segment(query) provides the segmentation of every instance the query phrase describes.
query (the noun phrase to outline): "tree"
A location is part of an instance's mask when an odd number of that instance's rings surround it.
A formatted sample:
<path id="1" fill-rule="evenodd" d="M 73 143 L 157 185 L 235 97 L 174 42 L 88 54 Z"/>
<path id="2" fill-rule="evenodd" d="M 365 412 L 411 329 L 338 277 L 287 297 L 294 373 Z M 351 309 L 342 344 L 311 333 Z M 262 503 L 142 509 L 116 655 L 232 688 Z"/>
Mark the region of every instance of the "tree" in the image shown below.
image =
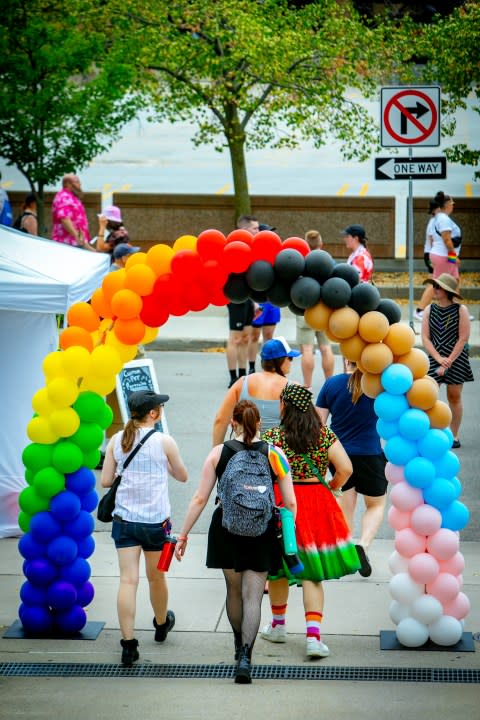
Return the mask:
<path id="1" fill-rule="evenodd" d="M 338 3 L 334 0 L 319 0 L 298 8 L 283 0 L 179 0 L 173 3 L 162 0 L 121 0 L 111 0 L 112 14 L 122 36 L 130 35 L 132 53 L 137 49 L 139 60 L 148 72 L 147 87 L 154 104 L 155 119 L 192 119 L 198 124 L 194 143 L 215 142 L 216 149 L 222 151 L 227 148 L 230 155 L 234 188 L 236 216 L 251 212 L 245 155 L 246 148 L 295 147 L 301 139 L 311 139 L 317 148 L 333 137 L 341 140 L 344 157 L 367 158 L 372 145 L 378 145 L 378 126 L 358 100 L 377 92 L 377 82 L 385 55 L 383 28 L 366 28 L 349 2 Z"/>
<path id="2" fill-rule="evenodd" d="M 127 93 L 132 81 L 133 68 L 123 63 L 110 51 L 99 6 L 88 0 L 4 0 L 0 17 L 0 41 L 2 49 L 0 64 L 0 81 L 2 89 L 2 101 L 0 105 L 0 154 L 8 164 L 17 167 L 39 199 L 39 229 L 44 227 L 44 189 L 47 184 L 53 184 L 65 173 L 78 171 L 99 153 L 109 147 L 122 125 L 136 113 L 136 106 Z"/>

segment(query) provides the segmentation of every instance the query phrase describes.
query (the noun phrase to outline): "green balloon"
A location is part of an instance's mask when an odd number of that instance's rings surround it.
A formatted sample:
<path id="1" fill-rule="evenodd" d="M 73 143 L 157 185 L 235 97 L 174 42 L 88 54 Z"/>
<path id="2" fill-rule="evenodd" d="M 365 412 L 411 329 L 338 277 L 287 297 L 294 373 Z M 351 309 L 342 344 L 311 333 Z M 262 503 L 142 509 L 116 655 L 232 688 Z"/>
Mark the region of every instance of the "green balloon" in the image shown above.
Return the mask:
<path id="1" fill-rule="evenodd" d="M 88 452 L 91 450 L 97 449 L 103 443 L 104 437 L 104 432 L 98 423 L 88 422 L 90 423 L 82 422 L 77 432 L 70 436 L 69 440 L 74 443 L 84 452 Z"/>
<path id="2" fill-rule="evenodd" d="M 110 426 L 113 421 L 114 414 L 112 410 L 108 404 L 104 403 L 103 411 L 102 412 L 97 419 L 97 421 L 101 428 L 105 430 Z"/>
<path id="3" fill-rule="evenodd" d="M 27 468 L 25 470 L 24 476 L 26 481 L 28 485 L 32 485 L 33 484 L 33 480 L 35 476 L 35 472 L 34 471 Z"/>
<path id="4" fill-rule="evenodd" d="M 23 511 L 20 511 L 18 518 L 18 523 L 20 528 L 25 533 L 29 531 L 30 527 L 31 516 Z"/>
<path id="5" fill-rule="evenodd" d="M 68 440 L 67 440 L 57 442 L 53 449 L 52 464 L 55 469 L 60 473 L 64 474 L 69 473 L 73 473 L 81 467 L 83 459 L 83 454 L 78 445 Z"/>
<path id="6" fill-rule="evenodd" d="M 24 448 L 22 455 L 22 460 L 25 466 L 34 472 L 36 472 L 41 469 L 50 465 L 52 461 L 52 455 L 53 445 L 47 444 L 31 443 Z"/>
<path id="7" fill-rule="evenodd" d="M 49 498 L 41 497 L 33 486 L 24 489 L 20 494 L 18 500 L 20 508 L 25 514 L 32 516 L 40 511 L 47 510 L 49 506 Z"/>
<path id="8" fill-rule="evenodd" d="M 100 451 L 98 449 L 94 449 L 84 453 L 83 456 L 83 465 L 88 468 L 93 470 L 97 467 L 100 461 L 101 455 Z"/>
<path id="9" fill-rule="evenodd" d="M 102 414 L 105 403 L 104 399 L 97 393 L 90 391 L 82 391 L 73 405 L 72 406 L 79 416 L 82 422 L 98 422 L 98 417 Z"/>
<path id="10" fill-rule="evenodd" d="M 47 467 L 36 473 L 34 478 L 33 485 L 39 495 L 43 497 L 50 498 L 56 495 L 60 492 L 65 489 L 65 478 L 63 474 L 59 472 L 53 467 Z"/>

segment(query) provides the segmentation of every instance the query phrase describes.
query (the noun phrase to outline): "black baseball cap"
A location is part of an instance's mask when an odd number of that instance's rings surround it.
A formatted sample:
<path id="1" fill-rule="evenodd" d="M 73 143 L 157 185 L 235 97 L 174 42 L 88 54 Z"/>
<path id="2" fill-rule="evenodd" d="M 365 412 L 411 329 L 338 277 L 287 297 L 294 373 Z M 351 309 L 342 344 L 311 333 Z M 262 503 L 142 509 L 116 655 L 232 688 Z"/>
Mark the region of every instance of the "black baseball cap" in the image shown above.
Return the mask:
<path id="1" fill-rule="evenodd" d="M 366 232 L 363 226 L 356 224 L 352 224 L 347 227 L 343 230 L 341 232 L 342 235 L 346 235 L 357 236 L 361 239 L 366 239 Z"/>
<path id="2" fill-rule="evenodd" d="M 259 225 L 259 230 L 262 231 L 268 230 L 269 231 L 275 231 L 277 227 L 273 227 L 267 224 L 261 223 Z"/>
<path id="3" fill-rule="evenodd" d="M 140 390 L 132 393 L 128 399 L 128 405 L 132 415 L 138 418 L 142 418 L 151 410 L 156 408 L 165 403 L 169 400 L 169 396 L 164 394 L 158 394 L 151 390 Z"/>

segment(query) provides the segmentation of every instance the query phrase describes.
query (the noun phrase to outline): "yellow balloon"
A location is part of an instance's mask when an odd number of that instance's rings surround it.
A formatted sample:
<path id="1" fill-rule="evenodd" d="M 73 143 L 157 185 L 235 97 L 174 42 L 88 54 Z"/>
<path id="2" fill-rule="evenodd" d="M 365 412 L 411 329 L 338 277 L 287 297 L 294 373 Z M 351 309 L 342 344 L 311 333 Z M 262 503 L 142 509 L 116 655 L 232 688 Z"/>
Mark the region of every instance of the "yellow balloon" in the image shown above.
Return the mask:
<path id="1" fill-rule="evenodd" d="M 94 375 L 102 378 L 106 378 L 119 373 L 123 366 L 123 362 L 118 351 L 113 346 L 101 345 L 93 349 L 91 356 L 91 364 L 90 375 Z"/>
<path id="2" fill-rule="evenodd" d="M 169 273 L 171 269 L 171 263 L 173 256 L 173 250 L 170 246 L 163 244 L 157 244 L 149 249 L 147 253 L 146 260 L 147 265 L 152 268 L 157 276 L 160 277 L 161 275 Z"/>
<path id="3" fill-rule="evenodd" d="M 35 393 L 32 398 L 32 407 L 35 412 L 39 415 L 48 416 L 56 409 L 49 398 L 47 388 L 42 388 Z"/>
<path id="4" fill-rule="evenodd" d="M 147 254 L 144 252 L 136 252 L 138 253 L 133 253 L 129 255 L 125 265 L 125 269 L 127 270 L 133 266 L 139 264 L 143 264 L 146 262 Z"/>
<path id="5" fill-rule="evenodd" d="M 47 418 L 41 417 L 34 417 L 29 422 L 26 429 L 27 435 L 32 442 L 43 444 L 54 444 L 59 438 L 52 428 Z"/>
<path id="6" fill-rule="evenodd" d="M 80 388 L 82 392 L 87 390 L 94 392 L 102 396 L 106 396 L 114 390 L 116 386 L 116 376 L 104 377 L 90 375 L 82 379 Z"/>
<path id="7" fill-rule="evenodd" d="M 80 425 L 80 418 L 73 408 L 69 407 L 66 408 L 58 409 L 51 413 L 49 420 L 51 428 L 61 437 L 68 437 L 74 434 L 78 429 Z"/>
<path id="8" fill-rule="evenodd" d="M 118 339 L 113 331 L 106 332 L 105 341 L 105 345 L 114 348 L 118 353 L 123 363 L 128 362 L 134 359 L 137 353 L 138 347 L 137 345 L 126 345 L 118 340 Z"/>
<path id="9" fill-rule="evenodd" d="M 68 407 L 74 403 L 78 396 L 79 392 L 77 384 L 72 380 L 65 377 L 61 377 L 52 379 L 47 385 L 47 390 L 49 399 L 56 408 Z"/>
<path id="10" fill-rule="evenodd" d="M 155 340 L 158 334 L 158 328 L 153 328 L 146 326 L 146 331 L 144 336 L 141 342 L 141 344 L 146 345 Z"/>
<path id="11" fill-rule="evenodd" d="M 90 364 L 90 353 L 84 346 L 71 346 L 62 353 L 62 365 L 64 373 L 65 374 L 75 379 L 82 377 L 88 373 Z"/>
<path id="12" fill-rule="evenodd" d="M 54 351 L 45 356 L 42 363 L 42 367 L 45 375 L 47 379 L 57 377 L 55 376 L 64 375 L 63 365 L 62 360 L 62 352 Z"/>
<path id="13" fill-rule="evenodd" d="M 180 251 L 185 250 L 190 250 L 195 251 L 197 243 L 197 237 L 192 235 L 183 235 L 176 239 L 173 245 L 173 250 L 174 254 Z"/>

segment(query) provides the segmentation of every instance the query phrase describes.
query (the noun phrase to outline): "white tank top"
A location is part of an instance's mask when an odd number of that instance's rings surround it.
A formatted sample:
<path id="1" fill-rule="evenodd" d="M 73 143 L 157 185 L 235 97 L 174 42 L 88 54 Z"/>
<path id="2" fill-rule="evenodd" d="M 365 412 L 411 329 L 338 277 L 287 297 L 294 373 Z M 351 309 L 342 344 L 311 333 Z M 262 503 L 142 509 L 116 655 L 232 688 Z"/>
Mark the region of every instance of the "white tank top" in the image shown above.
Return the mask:
<path id="1" fill-rule="evenodd" d="M 124 520 L 132 522 L 160 523 L 169 517 L 171 509 L 168 493 L 168 462 L 163 447 L 163 433 L 157 432 L 150 436 L 131 461 L 126 469 L 122 472 L 124 462 L 131 451 L 124 453 L 121 447 L 122 430 L 114 435 L 114 445 L 113 452 L 117 465 L 117 474 L 122 474 L 122 478 L 116 494 L 116 501 L 114 514 L 119 516 Z M 140 428 L 137 432 L 132 448 L 143 438 L 150 428 Z"/>

